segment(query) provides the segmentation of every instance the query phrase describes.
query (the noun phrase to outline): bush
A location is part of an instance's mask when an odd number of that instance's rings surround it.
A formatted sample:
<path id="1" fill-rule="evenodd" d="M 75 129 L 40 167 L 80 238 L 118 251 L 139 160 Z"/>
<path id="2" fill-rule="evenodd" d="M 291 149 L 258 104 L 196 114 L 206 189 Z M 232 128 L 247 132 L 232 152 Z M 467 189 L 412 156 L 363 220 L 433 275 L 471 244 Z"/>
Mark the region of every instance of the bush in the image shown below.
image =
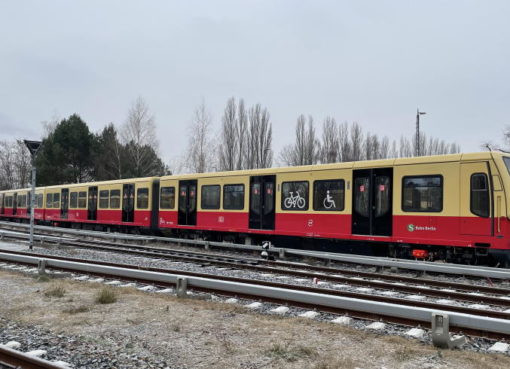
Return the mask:
<path id="1" fill-rule="evenodd" d="M 44 294 L 47 297 L 53 297 L 60 298 L 64 296 L 66 291 L 65 290 L 62 286 L 55 286 L 45 291 Z"/>
<path id="2" fill-rule="evenodd" d="M 103 287 L 98 293 L 96 296 L 96 303 L 103 304 L 109 304 L 113 303 L 117 301 L 117 295 L 113 288 L 109 287 Z"/>

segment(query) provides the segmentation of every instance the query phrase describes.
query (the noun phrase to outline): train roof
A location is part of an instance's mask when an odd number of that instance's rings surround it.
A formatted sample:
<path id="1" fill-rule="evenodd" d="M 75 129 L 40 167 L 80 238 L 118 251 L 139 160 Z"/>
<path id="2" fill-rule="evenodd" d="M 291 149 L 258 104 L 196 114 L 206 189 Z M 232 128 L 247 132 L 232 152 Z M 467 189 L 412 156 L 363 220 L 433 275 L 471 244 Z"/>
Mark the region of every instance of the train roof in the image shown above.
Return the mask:
<path id="1" fill-rule="evenodd" d="M 230 176 L 255 175 L 268 175 L 282 173 L 305 171 L 316 171 L 334 169 L 355 169 L 372 168 L 427 163 L 451 162 L 480 160 L 488 160 L 497 156 L 505 156 L 505 154 L 500 152 L 490 152 L 465 153 L 441 155 L 400 158 L 346 162 L 300 166 L 284 167 L 278 167 L 259 169 L 228 171 L 219 172 L 199 173 L 182 174 L 166 176 L 161 177 L 161 180 L 170 179 L 186 179 L 211 177 Z"/>

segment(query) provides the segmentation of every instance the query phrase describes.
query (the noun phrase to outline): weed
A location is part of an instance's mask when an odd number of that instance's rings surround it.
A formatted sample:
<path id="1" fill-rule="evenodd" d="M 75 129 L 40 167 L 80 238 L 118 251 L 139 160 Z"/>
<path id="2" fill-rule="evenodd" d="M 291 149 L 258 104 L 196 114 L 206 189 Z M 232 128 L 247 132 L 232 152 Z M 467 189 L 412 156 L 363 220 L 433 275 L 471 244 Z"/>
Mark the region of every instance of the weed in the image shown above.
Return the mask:
<path id="1" fill-rule="evenodd" d="M 97 294 L 95 299 L 96 303 L 103 304 L 109 304 L 113 303 L 117 301 L 117 295 L 113 288 L 109 287 L 103 287 Z"/>
<path id="2" fill-rule="evenodd" d="M 294 347 L 290 347 L 286 345 L 282 345 L 276 342 L 271 348 L 266 351 L 266 355 L 289 362 L 294 362 L 300 359 L 305 358 L 315 357 L 317 354 L 316 350 L 310 347 L 300 346 Z"/>
<path id="3" fill-rule="evenodd" d="M 65 294 L 66 291 L 65 291 L 64 287 L 60 286 L 54 286 L 54 287 L 47 289 L 44 293 L 45 296 L 47 297 L 51 297 L 62 298 Z"/>
<path id="4" fill-rule="evenodd" d="M 35 278 L 37 282 L 43 282 L 43 283 L 51 281 L 51 279 L 48 275 L 42 274 L 44 275 L 39 275 L 35 277 L 33 278 Z"/>
<path id="5" fill-rule="evenodd" d="M 90 308 L 84 305 L 77 307 L 70 308 L 63 311 L 66 313 L 71 314 L 75 314 L 87 312 L 91 309 Z"/>

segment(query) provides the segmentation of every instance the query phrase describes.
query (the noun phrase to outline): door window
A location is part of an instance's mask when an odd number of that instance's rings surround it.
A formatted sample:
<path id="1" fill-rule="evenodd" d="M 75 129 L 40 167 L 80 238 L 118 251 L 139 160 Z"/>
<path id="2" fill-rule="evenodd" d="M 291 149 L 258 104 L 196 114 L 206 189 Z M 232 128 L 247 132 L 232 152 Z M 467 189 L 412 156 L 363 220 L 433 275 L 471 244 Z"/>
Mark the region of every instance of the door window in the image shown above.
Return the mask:
<path id="1" fill-rule="evenodd" d="M 390 179 L 388 176 L 377 176 L 374 183 L 375 187 L 375 217 L 380 217 L 386 215 L 389 211 L 391 206 L 390 203 L 391 199 Z"/>
<path id="2" fill-rule="evenodd" d="M 487 175 L 483 173 L 476 173 L 471 176 L 471 183 L 470 206 L 471 212 L 476 215 L 482 217 L 489 217 L 489 211 L 490 207 L 489 202 L 489 191 Z"/>
<path id="3" fill-rule="evenodd" d="M 354 208 L 356 212 L 360 215 L 364 217 L 369 217 L 370 190 L 369 181 L 370 177 L 359 177 L 354 180 L 355 201 Z"/>

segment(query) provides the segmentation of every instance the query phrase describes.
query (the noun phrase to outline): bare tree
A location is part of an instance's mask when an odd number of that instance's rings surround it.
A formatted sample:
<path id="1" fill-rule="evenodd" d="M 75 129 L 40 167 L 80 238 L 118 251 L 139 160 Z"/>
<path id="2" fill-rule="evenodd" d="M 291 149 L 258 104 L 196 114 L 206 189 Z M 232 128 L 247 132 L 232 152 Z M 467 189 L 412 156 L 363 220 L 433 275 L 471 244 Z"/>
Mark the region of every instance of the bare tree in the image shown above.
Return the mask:
<path id="1" fill-rule="evenodd" d="M 152 167 L 157 164 L 153 161 L 149 160 L 154 153 L 158 154 L 158 141 L 156 137 L 155 117 L 150 113 L 148 105 L 142 97 L 138 97 L 129 110 L 127 119 L 121 130 L 121 138 L 128 151 L 135 176 L 151 175 L 157 168 Z"/>
<path id="2" fill-rule="evenodd" d="M 339 151 L 339 158 L 341 162 L 345 162 L 352 161 L 352 149 L 351 144 L 349 138 L 349 127 L 347 122 L 343 122 L 345 123 L 339 125 L 338 129 Z"/>
<path id="3" fill-rule="evenodd" d="M 246 169 L 245 156 L 247 144 L 247 137 L 248 115 L 245 108 L 244 99 L 239 99 L 238 109 L 236 126 L 237 144 L 237 159 L 236 170 Z"/>
<path id="4" fill-rule="evenodd" d="M 363 160 L 363 135 L 361 126 L 356 122 L 352 123 L 350 132 L 351 144 L 350 142 L 352 153 L 351 160 L 354 161 Z"/>
<path id="5" fill-rule="evenodd" d="M 270 116 L 267 110 L 262 108 L 260 104 L 258 104 L 249 109 L 249 124 L 247 136 L 245 155 L 245 163 L 246 169 L 271 167 L 272 163 L 272 159 L 273 155 L 272 150 L 272 129 L 270 121 Z"/>
<path id="6" fill-rule="evenodd" d="M 338 127 L 334 118 L 330 117 L 326 117 L 323 123 L 322 138 L 322 142 L 320 148 L 320 162 L 325 163 L 333 163 L 339 161 L 340 157 L 340 150 L 339 152 L 340 144 L 338 131 Z"/>
<path id="7" fill-rule="evenodd" d="M 243 152 L 239 152 L 239 145 L 238 141 L 240 137 L 237 124 L 238 124 L 236 103 L 234 98 L 230 98 L 227 102 L 222 119 L 221 142 L 219 149 L 219 163 L 220 169 L 230 171 L 236 169 L 240 157 Z"/>
<path id="8" fill-rule="evenodd" d="M 313 118 L 310 116 L 308 120 L 308 126 L 306 126 L 306 119 L 304 115 L 300 115 L 297 120 L 295 134 L 295 144 L 284 147 L 280 154 L 280 160 L 283 164 L 292 166 L 316 164 L 319 157 L 320 143 L 316 137 L 315 130 L 313 123 Z"/>
<path id="9" fill-rule="evenodd" d="M 211 115 L 207 109 L 203 100 L 200 105 L 195 109 L 189 131 L 189 135 L 185 166 L 189 171 L 197 173 L 203 173 L 215 168 L 213 155 L 215 151 L 211 136 L 211 125 L 212 119 Z"/>
<path id="10" fill-rule="evenodd" d="M 0 141 L 0 189 L 4 189 L 23 188 L 27 187 L 30 179 L 31 171 L 31 162 L 30 155 L 23 141 L 19 140 L 15 141 Z"/>

